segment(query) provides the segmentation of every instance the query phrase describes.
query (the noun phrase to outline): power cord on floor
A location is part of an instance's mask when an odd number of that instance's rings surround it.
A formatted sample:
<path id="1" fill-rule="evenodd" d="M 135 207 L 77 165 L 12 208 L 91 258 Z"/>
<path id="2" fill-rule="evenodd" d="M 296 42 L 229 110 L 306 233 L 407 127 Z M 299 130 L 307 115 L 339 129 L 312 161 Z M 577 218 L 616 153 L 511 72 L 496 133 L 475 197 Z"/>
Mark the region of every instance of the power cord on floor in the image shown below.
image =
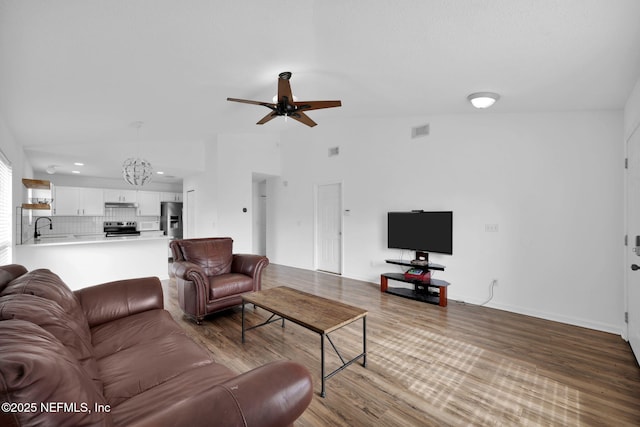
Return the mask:
<path id="1" fill-rule="evenodd" d="M 485 305 L 491 301 L 494 295 L 494 288 L 496 284 L 497 280 L 493 279 L 490 285 L 490 295 L 488 299 L 480 304 L 478 305 L 483 306 Z"/>

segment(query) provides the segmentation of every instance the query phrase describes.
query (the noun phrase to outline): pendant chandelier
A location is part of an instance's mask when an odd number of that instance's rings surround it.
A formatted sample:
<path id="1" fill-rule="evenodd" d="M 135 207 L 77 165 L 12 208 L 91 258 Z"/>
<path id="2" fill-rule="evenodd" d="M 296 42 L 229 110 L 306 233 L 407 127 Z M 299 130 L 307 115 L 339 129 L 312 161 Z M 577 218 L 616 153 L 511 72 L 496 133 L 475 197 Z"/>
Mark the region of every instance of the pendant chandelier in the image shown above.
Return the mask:
<path id="1" fill-rule="evenodd" d="M 124 180 L 129 184 L 135 186 L 142 186 L 151 181 L 153 174 L 153 169 L 149 161 L 140 157 L 130 157 L 123 161 L 122 172 Z M 140 127 L 144 124 L 140 121 L 133 124 L 138 129 L 138 140 Z"/>

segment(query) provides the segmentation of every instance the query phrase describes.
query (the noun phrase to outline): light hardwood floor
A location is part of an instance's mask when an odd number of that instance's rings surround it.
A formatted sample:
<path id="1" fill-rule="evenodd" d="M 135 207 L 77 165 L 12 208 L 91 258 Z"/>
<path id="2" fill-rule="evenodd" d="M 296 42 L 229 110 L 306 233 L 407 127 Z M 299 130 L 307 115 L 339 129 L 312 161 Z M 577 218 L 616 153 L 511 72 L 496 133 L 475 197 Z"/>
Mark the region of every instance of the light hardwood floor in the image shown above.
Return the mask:
<path id="1" fill-rule="evenodd" d="M 208 348 L 215 360 L 240 373 L 274 360 L 290 359 L 305 365 L 312 374 L 315 393 L 311 404 L 295 426 L 479 426 L 490 425 L 611 426 L 640 425 L 640 370 L 627 343 L 619 336 L 488 308 L 450 301 L 446 308 L 380 293 L 378 285 L 319 273 L 271 264 L 264 272 L 263 289 L 284 285 L 360 307 L 370 311 L 367 320 L 367 367 L 353 364 L 327 381 L 327 397 L 320 398 L 320 336 L 288 321 L 283 329 L 278 322 L 247 332 L 245 345 L 241 344 L 241 309 L 237 308 L 208 317 L 201 327 L 184 318 L 178 306 L 174 280 L 164 282 L 166 307 L 189 334 Z M 346 359 L 361 351 L 362 323 L 356 322 L 330 335 Z M 269 314 L 260 308 L 248 310 L 247 321 L 255 325 L 267 319 Z M 327 345 L 327 367 L 339 367 L 339 360 Z"/>

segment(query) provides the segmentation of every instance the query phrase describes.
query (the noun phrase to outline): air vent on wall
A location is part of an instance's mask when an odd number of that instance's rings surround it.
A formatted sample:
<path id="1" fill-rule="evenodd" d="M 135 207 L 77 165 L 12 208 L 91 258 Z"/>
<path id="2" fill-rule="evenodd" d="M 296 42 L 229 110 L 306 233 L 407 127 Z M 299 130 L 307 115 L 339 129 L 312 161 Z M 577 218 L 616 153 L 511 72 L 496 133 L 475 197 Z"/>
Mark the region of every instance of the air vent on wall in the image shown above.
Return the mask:
<path id="1" fill-rule="evenodd" d="M 412 138 L 424 137 L 429 135 L 429 124 L 424 124 L 426 125 L 417 126 L 412 128 L 412 133 L 411 131 Z"/>

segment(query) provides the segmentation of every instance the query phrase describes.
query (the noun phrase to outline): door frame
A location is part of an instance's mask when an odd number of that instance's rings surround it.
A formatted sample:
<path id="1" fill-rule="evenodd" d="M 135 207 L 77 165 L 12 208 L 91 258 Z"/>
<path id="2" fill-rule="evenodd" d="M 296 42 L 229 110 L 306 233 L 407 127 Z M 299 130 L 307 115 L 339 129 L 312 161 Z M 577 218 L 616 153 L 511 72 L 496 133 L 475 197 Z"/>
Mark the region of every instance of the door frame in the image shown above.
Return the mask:
<path id="1" fill-rule="evenodd" d="M 339 180 L 340 181 L 331 181 L 321 182 L 314 184 L 314 243 L 313 247 L 314 255 L 314 270 L 331 274 L 343 275 L 344 271 L 344 235 L 345 237 L 343 208 L 344 204 L 344 186 L 343 181 Z M 323 270 L 318 270 L 320 253 L 319 248 L 319 188 L 328 185 L 338 185 L 340 190 L 338 212 L 340 220 L 340 243 L 339 247 L 340 253 L 339 260 L 340 264 L 338 273 L 333 273 Z"/>
<path id="2" fill-rule="evenodd" d="M 632 275 L 640 274 L 631 270 L 630 265 L 639 262 L 638 256 L 632 256 L 632 249 L 635 245 L 635 237 L 630 229 L 630 223 L 629 212 L 631 208 L 630 185 L 630 144 L 636 133 L 640 131 L 640 122 L 638 122 L 628 136 L 625 136 L 624 143 L 626 163 L 624 178 L 624 215 L 623 213 L 625 232 L 625 240 L 623 260 L 624 260 L 624 312 L 626 316 L 631 317 L 629 313 L 630 309 L 630 286 L 632 286 Z M 640 358 L 637 353 L 640 349 L 634 349 L 631 345 L 630 340 L 629 325 L 628 318 L 623 323 L 621 337 L 628 342 L 637 359 L 640 363 Z M 640 313 L 633 313 L 637 315 Z"/>

